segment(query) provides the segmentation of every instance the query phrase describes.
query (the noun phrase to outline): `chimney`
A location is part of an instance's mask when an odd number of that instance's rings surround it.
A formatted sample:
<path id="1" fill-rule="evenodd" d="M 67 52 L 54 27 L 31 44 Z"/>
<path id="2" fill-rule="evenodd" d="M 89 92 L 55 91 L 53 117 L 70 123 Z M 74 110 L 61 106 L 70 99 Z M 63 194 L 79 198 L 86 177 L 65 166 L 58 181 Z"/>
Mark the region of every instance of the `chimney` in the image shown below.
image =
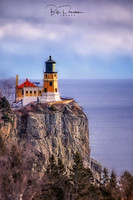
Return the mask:
<path id="1" fill-rule="evenodd" d="M 18 87 L 18 78 L 19 78 L 17 74 L 16 76 L 16 87 Z"/>

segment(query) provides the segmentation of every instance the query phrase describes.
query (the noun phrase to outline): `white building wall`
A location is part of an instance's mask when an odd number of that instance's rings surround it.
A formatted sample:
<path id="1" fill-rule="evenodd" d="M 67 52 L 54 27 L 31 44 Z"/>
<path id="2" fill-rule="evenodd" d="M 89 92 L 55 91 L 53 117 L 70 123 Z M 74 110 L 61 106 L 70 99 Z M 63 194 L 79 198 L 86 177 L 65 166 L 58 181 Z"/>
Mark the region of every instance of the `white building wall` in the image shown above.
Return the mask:
<path id="1" fill-rule="evenodd" d="M 37 101 L 37 97 L 23 97 L 23 106 L 24 106 L 32 102 L 33 102 Z"/>
<path id="2" fill-rule="evenodd" d="M 37 93 L 38 95 L 38 87 L 25 87 L 24 90 L 23 105 L 24 106 L 32 102 L 37 102 L 38 98 L 39 100 L 39 101 L 43 103 L 48 102 L 54 102 L 61 101 L 60 96 L 61 95 L 57 92 L 52 92 L 42 93 L 42 96 L 38 96 Z M 29 92 L 32 91 L 32 93 L 29 97 Z M 26 96 L 26 91 L 28 91 L 28 96 Z M 36 96 L 34 96 L 34 91 L 36 91 Z M 39 90 L 41 90 L 40 88 L 39 86 Z"/>
<path id="3" fill-rule="evenodd" d="M 42 90 L 44 88 L 42 87 L 37 88 L 39 87 L 24 87 L 24 93 L 23 102 L 23 106 L 24 106 L 32 102 L 38 101 L 37 100 L 37 99 L 39 96 L 38 95 L 38 91 Z M 26 95 L 26 91 L 28 91 L 28 95 L 27 97 Z M 36 96 L 34 95 L 34 91 L 36 91 Z M 32 92 L 32 93 L 31 95 L 30 92 L 31 90 Z M 29 97 L 29 93 L 30 95 Z"/>
<path id="4" fill-rule="evenodd" d="M 53 101 L 57 102 L 55 101 L 61 101 L 60 96 L 61 95 L 57 92 L 46 92 L 48 93 L 43 93 L 41 98 L 40 99 L 41 102 L 55 102 Z"/>

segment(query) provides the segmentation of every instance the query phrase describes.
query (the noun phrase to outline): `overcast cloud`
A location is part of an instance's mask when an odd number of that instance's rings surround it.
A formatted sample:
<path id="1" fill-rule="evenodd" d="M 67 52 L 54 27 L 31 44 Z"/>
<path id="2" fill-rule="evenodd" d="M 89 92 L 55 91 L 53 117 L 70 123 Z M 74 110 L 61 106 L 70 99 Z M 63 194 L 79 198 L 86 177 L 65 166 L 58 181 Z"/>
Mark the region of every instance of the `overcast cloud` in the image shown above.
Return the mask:
<path id="1" fill-rule="evenodd" d="M 79 78 L 78 74 L 80 69 L 80 65 L 84 62 L 85 68 L 89 75 L 87 76 L 82 74 L 82 78 L 104 78 L 106 75 L 109 78 L 132 78 L 130 74 L 131 74 L 133 61 L 133 17 L 132 13 L 133 9 L 133 2 L 126 0 L 113 1 L 101 0 L 90 0 L 92 1 L 85 0 L 81 1 L 73 0 L 52 1 L 46 0 L 1 0 L 0 5 L 0 52 L 2 56 L 2 60 L 0 64 L 1 74 L 3 73 L 3 64 L 6 71 L 14 65 L 14 69 L 9 71 L 14 71 L 13 76 L 17 71 L 21 72 L 22 57 L 23 59 L 23 64 L 26 68 L 27 56 L 36 56 L 36 59 L 40 59 L 43 54 L 45 56 L 41 59 L 46 59 L 50 53 L 54 55 L 59 63 L 59 65 L 63 65 L 65 69 L 61 69 L 61 75 L 65 78 L 69 78 L 70 74 L 67 74 L 67 67 L 69 62 L 71 62 L 69 65 L 75 69 L 74 62 L 78 69 L 77 78 Z M 99 58 L 99 65 L 106 65 L 112 58 L 111 65 L 118 59 L 130 57 L 130 63 L 127 59 L 127 76 L 123 77 L 122 73 L 120 77 L 115 77 L 115 73 L 112 72 L 108 74 L 105 69 L 105 75 L 101 76 L 98 77 L 99 69 L 94 77 L 93 70 L 89 71 L 88 60 L 93 67 L 97 68 L 96 58 Z M 50 9 L 45 7 L 49 4 L 53 4 L 57 6 L 64 5 L 71 5 L 71 10 L 82 11 L 82 14 L 76 14 L 76 16 L 61 16 L 56 14 L 50 17 Z M 35 63 L 30 62 L 33 66 L 35 69 Z M 11 62 L 7 62 L 7 58 L 11 59 Z M 19 60 L 17 56 L 20 56 L 20 67 L 19 64 Z M 63 58 L 59 59 L 61 55 Z"/>

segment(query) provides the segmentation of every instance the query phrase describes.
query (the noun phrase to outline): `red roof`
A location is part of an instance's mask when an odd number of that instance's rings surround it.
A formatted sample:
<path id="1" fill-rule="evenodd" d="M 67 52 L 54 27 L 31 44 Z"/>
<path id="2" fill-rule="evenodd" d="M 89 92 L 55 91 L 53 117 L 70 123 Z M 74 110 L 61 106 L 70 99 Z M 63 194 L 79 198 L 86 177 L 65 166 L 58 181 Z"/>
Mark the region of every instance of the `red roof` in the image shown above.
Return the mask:
<path id="1" fill-rule="evenodd" d="M 17 87 L 20 88 L 21 88 L 21 89 L 25 87 L 38 87 L 32 83 L 27 79 L 26 80 L 26 81 Z"/>

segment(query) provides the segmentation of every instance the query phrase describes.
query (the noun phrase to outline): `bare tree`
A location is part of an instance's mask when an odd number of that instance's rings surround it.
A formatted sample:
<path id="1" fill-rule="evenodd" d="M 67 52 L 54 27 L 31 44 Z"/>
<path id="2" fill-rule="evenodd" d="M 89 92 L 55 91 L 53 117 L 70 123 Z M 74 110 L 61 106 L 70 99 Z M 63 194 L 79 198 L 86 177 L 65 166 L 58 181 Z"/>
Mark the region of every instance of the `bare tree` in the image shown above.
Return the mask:
<path id="1" fill-rule="evenodd" d="M 15 98 L 15 78 L 9 78 L 7 79 L 1 79 L 0 82 L 0 94 L 1 96 L 5 96 L 8 100 L 10 103 L 10 104 L 13 103 L 13 102 Z"/>
<path id="2" fill-rule="evenodd" d="M 39 191 L 40 185 L 40 177 L 38 171 L 37 171 L 33 169 L 34 157 L 34 149 L 30 146 L 32 145 L 25 144 L 24 146 L 19 144 L 19 145 L 13 142 L 9 143 L 3 140 L 2 136 L 0 136 L 0 188 L 0 199 L 5 200 L 9 199 L 18 200 L 32 200 L 37 192 Z"/>

